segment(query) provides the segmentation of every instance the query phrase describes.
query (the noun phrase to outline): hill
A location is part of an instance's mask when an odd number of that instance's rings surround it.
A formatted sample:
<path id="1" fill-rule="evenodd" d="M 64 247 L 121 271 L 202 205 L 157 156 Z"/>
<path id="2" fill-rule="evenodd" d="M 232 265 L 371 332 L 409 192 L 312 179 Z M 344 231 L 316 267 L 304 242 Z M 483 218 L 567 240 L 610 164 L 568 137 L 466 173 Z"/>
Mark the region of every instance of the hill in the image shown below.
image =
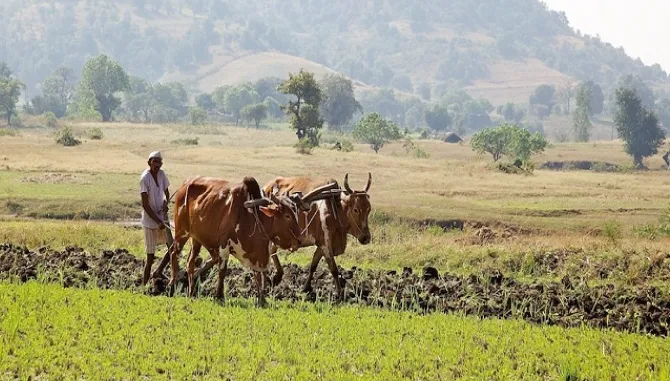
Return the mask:
<path id="1" fill-rule="evenodd" d="M 473 95 L 489 98 L 494 105 L 507 101 L 525 102 L 532 89 L 543 83 L 558 85 L 567 78 L 592 79 L 608 91 L 623 74 L 636 74 L 657 90 L 668 85 L 668 75 L 659 65 L 647 66 L 597 38 L 582 35 L 571 28 L 565 14 L 548 10 L 544 4 L 536 0 L 517 0 L 502 2 L 493 0 L 407 1 L 378 0 L 371 2 L 348 0 L 329 2 L 322 0 L 299 1 L 251 0 L 243 3 L 229 0 L 122 0 L 113 2 L 102 0 L 8 0 L 0 9 L 0 60 L 6 61 L 33 93 L 56 66 L 65 65 L 79 71 L 87 59 L 103 51 L 117 60 L 133 74 L 151 80 L 181 79 L 198 91 L 210 91 L 214 85 L 238 83 L 270 75 L 281 77 L 302 67 L 318 73 L 340 72 L 357 81 L 357 87 L 389 87 L 403 92 L 427 94 L 427 89 L 438 95 L 446 88 L 463 88 Z"/>

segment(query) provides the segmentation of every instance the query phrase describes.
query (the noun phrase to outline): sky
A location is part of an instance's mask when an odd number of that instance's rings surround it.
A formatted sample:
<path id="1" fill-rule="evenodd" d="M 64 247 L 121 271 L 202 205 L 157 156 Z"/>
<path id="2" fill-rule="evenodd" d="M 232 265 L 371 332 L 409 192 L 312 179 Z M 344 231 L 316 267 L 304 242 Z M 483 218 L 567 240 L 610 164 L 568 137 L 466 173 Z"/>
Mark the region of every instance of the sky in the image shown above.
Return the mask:
<path id="1" fill-rule="evenodd" d="M 599 34 L 602 40 L 610 43 L 616 47 L 622 46 L 628 55 L 635 59 L 639 57 L 646 65 L 660 64 L 666 72 L 670 70 L 670 49 L 666 42 L 670 32 L 670 24 L 667 20 L 670 4 L 667 0 L 543 0 L 550 9 L 565 12 L 572 27 L 592 36 Z"/>

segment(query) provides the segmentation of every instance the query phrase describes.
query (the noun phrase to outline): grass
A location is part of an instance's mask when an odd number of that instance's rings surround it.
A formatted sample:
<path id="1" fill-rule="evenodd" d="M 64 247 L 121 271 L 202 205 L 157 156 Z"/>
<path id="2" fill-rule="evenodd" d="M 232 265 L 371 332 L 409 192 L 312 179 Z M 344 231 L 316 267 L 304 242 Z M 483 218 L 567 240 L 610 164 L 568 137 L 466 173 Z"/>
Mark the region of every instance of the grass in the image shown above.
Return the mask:
<path id="1" fill-rule="evenodd" d="M 0 373 L 6 377 L 34 378 L 139 379 L 144 378 L 197 379 L 373 379 L 569 379 L 668 379 L 670 357 L 667 339 L 589 329 L 566 329 L 534 326 L 520 321 L 489 319 L 485 321 L 452 315 L 419 315 L 365 308 L 305 303 L 290 304 L 276 303 L 265 309 L 256 309 L 248 300 L 231 300 L 222 306 L 207 300 L 191 300 L 184 298 L 149 297 L 120 291 L 77 290 L 33 283 L 21 286 L 0 283 Z"/>
<path id="2" fill-rule="evenodd" d="M 365 145 L 356 143 L 354 152 L 343 153 L 325 148 L 315 150 L 308 156 L 298 154 L 293 147 L 295 136 L 286 126 L 260 130 L 228 126 L 202 126 L 204 134 L 196 134 L 199 127 L 150 125 L 85 123 L 73 126 L 82 135 L 91 127 L 100 127 L 106 138 L 102 141 L 87 141 L 78 147 L 60 147 L 44 130 L 27 131 L 20 137 L 0 137 L 3 150 L 0 158 L 0 209 L 10 200 L 23 206 L 22 215 L 41 217 L 72 217 L 77 214 L 118 219 L 137 217 L 140 211 L 136 187 L 137 178 L 146 165 L 146 153 L 161 149 L 165 158 L 165 169 L 173 183 L 172 192 L 185 178 L 199 174 L 239 179 L 252 174 L 263 184 L 277 176 L 303 175 L 334 178 L 340 181 L 348 171 L 353 188 L 362 188 L 369 170 L 373 174 L 372 201 L 375 210 L 412 219 L 455 219 L 494 221 L 546 230 L 583 232 L 601 227 L 605 220 L 619 221 L 629 234 L 634 226 L 658 219 L 667 205 L 666 195 L 670 190 L 670 183 L 664 171 L 617 173 L 598 173 L 590 171 L 537 171 L 529 176 L 503 174 L 492 168 L 490 158 L 477 156 L 467 145 L 455 145 L 434 141 L 417 141 L 417 145 L 429 154 L 431 158 L 421 159 L 406 155 L 400 143 L 389 144 L 376 154 Z M 537 163 L 549 160 L 591 160 L 624 164 L 630 161 L 617 142 L 590 144 L 559 144 L 536 158 Z M 60 184 L 23 182 L 24 177 L 46 176 L 50 173 L 74 174 L 85 178 L 86 184 Z M 197 138 L 198 146 L 172 145 L 172 141 Z M 659 168 L 662 162 L 659 156 L 648 161 L 651 168 Z"/>

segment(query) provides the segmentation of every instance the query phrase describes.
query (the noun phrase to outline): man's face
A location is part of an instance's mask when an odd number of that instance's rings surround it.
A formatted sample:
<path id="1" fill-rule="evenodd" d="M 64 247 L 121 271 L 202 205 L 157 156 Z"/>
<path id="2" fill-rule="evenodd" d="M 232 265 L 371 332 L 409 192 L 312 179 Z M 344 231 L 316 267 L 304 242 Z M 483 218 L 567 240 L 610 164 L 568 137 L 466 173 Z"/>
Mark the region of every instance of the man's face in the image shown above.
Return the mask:
<path id="1" fill-rule="evenodd" d="M 162 164 L 162 159 L 158 158 L 152 158 L 148 163 L 151 171 L 154 172 L 156 172 L 161 168 Z"/>

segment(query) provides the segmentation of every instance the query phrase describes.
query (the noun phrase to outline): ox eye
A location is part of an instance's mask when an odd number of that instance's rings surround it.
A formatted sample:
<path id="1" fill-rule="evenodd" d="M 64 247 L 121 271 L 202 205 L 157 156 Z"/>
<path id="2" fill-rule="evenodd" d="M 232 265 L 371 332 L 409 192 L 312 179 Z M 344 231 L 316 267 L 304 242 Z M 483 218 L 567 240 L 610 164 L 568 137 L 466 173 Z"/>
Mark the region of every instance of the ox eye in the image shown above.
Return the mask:
<path id="1" fill-rule="evenodd" d="M 357 208 L 354 208 L 354 213 L 359 214 L 360 212 L 361 211 Z"/>

